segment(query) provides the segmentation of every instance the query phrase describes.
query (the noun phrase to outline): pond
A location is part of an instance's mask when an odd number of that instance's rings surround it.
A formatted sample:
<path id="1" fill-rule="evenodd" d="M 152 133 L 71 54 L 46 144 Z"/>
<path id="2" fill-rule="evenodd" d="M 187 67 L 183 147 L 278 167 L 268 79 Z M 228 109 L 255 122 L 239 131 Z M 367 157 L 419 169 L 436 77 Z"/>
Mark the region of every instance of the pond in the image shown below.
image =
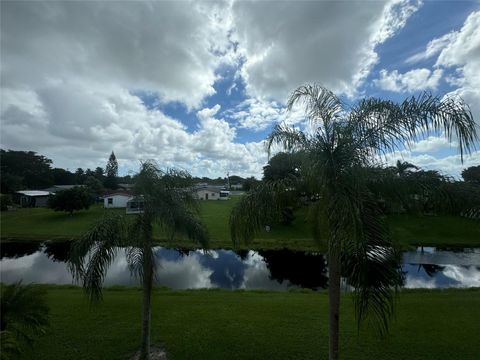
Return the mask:
<path id="1" fill-rule="evenodd" d="M 207 252 L 199 250 L 189 251 L 157 247 L 154 252 L 157 262 L 156 286 L 165 286 L 176 289 L 207 288 L 286 290 L 292 288 L 302 288 L 319 289 L 326 288 L 328 280 L 325 258 L 323 254 L 284 250 L 252 251 L 211 250 Z M 418 248 L 417 251 L 404 252 L 402 268 L 405 275 L 405 287 L 412 288 L 480 287 L 480 249 L 446 250 L 431 248 Z M 24 242 L 22 243 L 1 243 L 0 278 L 2 282 L 9 283 L 22 279 L 24 283 L 72 284 L 72 277 L 67 268 L 67 262 L 70 244 L 47 242 L 43 244 Z M 116 285 L 137 286 L 140 282 L 130 275 L 123 251 L 119 251 L 118 255 L 108 272 L 105 281 L 106 286 Z"/>

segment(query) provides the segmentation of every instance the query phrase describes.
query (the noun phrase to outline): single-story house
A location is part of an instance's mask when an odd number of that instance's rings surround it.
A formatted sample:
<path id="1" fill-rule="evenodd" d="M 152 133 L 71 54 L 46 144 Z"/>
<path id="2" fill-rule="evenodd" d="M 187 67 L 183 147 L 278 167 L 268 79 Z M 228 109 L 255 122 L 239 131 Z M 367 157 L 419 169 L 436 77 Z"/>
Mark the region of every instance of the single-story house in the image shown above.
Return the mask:
<path id="1" fill-rule="evenodd" d="M 144 212 L 144 200 L 143 196 L 137 196 L 135 197 L 131 197 L 127 202 L 126 210 L 126 214 L 139 214 Z"/>
<path id="2" fill-rule="evenodd" d="M 125 208 L 127 207 L 127 203 L 132 197 L 133 196 L 129 193 L 125 192 L 115 192 L 102 196 L 101 198 L 104 202 L 104 208 Z"/>
<path id="3" fill-rule="evenodd" d="M 205 188 L 200 188 L 196 190 L 197 195 L 198 199 L 203 200 L 228 200 L 229 198 L 229 191 L 213 187 L 203 187 Z"/>
<path id="4" fill-rule="evenodd" d="M 22 207 L 47 207 L 49 197 L 51 193 L 47 191 L 33 190 L 23 190 L 21 191 L 17 191 L 14 197 L 15 202 L 19 204 Z"/>

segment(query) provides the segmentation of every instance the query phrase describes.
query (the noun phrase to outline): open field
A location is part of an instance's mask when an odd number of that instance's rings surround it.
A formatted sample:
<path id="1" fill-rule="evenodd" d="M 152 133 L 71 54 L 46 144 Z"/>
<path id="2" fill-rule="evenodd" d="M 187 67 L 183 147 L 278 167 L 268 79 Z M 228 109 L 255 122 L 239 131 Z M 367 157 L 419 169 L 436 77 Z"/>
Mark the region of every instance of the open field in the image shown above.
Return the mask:
<path id="1" fill-rule="evenodd" d="M 152 342 L 164 345 L 172 359 L 323 359 L 327 357 L 328 349 L 327 294 L 323 292 L 269 292 L 213 290 L 172 291 L 156 289 L 153 294 L 152 311 Z M 343 359 L 457 359 L 461 360 L 478 359 L 480 344 L 478 340 L 480 309 L 480 289 L 460 290 L 404 291 L 399 296 L 396 318 L 392 323 L 389 336 L 381 340 L 372 329 L 362 329 L 358 336 L 354 318 L 351 299 L 345 296 L 342 304 L 341 323 L 341 354 Z M 22 359 L 128 359 L 136 350 L 140 342 L 141 304 L 141 291 L 137 289 L 113 289 L 105 291 L 103 304 L 91 306 L 78 288 L 70 287 L 48 286 L 48 301 L 51 311 L 51 326 L 48 332 L 35 343 L 34 347 L 23 354 Z"/>
<path id="2" fill-rule="evenodd" d="M 124 209 L 114 210 L 104 210 L 99 204 L 86 211 L 80 211 L 71 216 L 66 213 L 53 211 L 45 208 L 19 209 L 17 211 L 1 213 L 1 240 L 67 240 L 77 237 L 89 228 L 94 221 L 113 211 L 124 213 Z M 480 223 L 472 220 L 450 216 L 433 216 L 417 217 L 402 215 L 389 217 L 389 222 L 394 238 L 400 242 L 403 247 L 420 244 L 424 245 L 458 247 L 480 247 Z M 264 249 L 287 248 L 301 250 L 318 250 L 319 246 L 313 242 L 310 232 L 307 209 L 303 209 L 296 213 L 296 218 L 291 225 L 287 226 L 278 225 L 272 226 L 271 232 L 261 231 L 253 242 L 243 248 L 258 249 Z M 233 197 L 227 201 L 204 201 L 200 203 L 200 215 L 207 227 L 211 238 L 210 248 L 233 248 L 229 235 L 228 220 L 231 209 L 240 197 Z M 159 243 L 167 246 L 193 248 L 196 244 L 179 239 L 166 241 L 157 230 L 156 237 Z"/>

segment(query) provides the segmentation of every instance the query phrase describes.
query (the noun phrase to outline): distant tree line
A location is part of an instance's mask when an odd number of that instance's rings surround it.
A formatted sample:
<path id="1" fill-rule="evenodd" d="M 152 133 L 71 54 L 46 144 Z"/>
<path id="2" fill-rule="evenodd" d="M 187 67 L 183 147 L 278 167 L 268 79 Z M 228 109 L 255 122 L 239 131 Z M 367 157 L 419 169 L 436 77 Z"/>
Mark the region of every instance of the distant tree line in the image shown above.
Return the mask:
<path id="1" fill-rule="evenodd" d="M 54 185 L 85 185 L 91 189 L 93 193 L 100 194 L 106 190 L 116 190 L 120 184 L 134 184 L 135 178 L 129 175 L 123 176 L 118 176 L 118 163 L 113 150 L 109 157 L 105 168 L 97 167 L 95 169 L 85 168 L 77 168 L 74 172 L 61 168 L 54 168 L 52 160 L 44 156 L 32 151 L 26 151 L 6 150 L 0 149 L 1 165 L 1 181 L 0 190 L 2 194 L 12 194 L 20 190 L 39 190 L 48 188 Z M 213 179 L 206 177 L 193 177 L 194 183 L 204 183 L 215 186 L 227 186 L 228 184 L 241 184 L 244 190 L 248 191 L 260 181 L 253 177 L 245 178 L 233 175 L 228 178 L 224 177 L 220 177 Z"/>
<path id="2" fill-rule="evenodd" d="M 111 154 L 105 170 L 101 167 L 90 169 L 77 168 L 74 172 L 60 168 L 53 168 L 51 159 L 32 151 L 24 151 L 6 150 L 0 149 L 1 165 L 1 180 L 0 189 L 2 194 L 11 194 L 17 191 L 26 189 L 37 190 L 45 189 L 55 185 L 85 185 L 90 188 L 94 193 L 99 194 L 106 189 L 116 190 L 119 183 L 133 183 L 132 177 L 128 175 L 121 177 L 118 176 L 118 165 L 114 153 Z"/>
<path id="3" fill-rule="evenodd" d="M 378 206 L 387 214 L 407 212 L 415 212 L 419 214 L 438 214 L 465 215 L 474 208 L 480 210 L 480 166 L 472 166 L 465 169 L 461 172 L 463 182 L 434 170 L 425 170 L 413 164 L 398 160 L 395 166 L 373 167 L 368 169 L 370 181 L 370 191 L 376 195 Z M 303 206 L 307 206 L 313 201 L 319 200 L 316 195 L 308 192 L 308 185 L 304 180 L 309 169 L 304 167 L 301 153 L 289 153 L 281 152 L 270 158 L 268 163 L 263 169 L 262 183 L 283 181 L 296 184 L 288 193 L 288 197 L 284 199 L 284 207 L 279 222 L 287 224 L 294 220 L 293 210 Z"/>

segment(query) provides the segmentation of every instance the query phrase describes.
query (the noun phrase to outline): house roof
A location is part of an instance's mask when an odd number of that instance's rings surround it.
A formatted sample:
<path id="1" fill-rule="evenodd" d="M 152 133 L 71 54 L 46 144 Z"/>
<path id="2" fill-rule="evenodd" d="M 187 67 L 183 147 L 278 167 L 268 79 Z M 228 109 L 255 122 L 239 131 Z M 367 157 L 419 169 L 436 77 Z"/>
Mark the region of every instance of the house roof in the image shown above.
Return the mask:
<path id="1" fill-rule="evenodd" d="M 51 193 L 47 191 L 33 190 L 25 190 L 21 191 L 19 191 L 15 192 L 26 196 L 49 196 L 50 194 Z"/>
<path id="2" fill-rule="evenodd" d="M 133 196 L 132 194 L 125 192 L 111 192 L 113 193 L 106 194 L 100 197 L 103 198 L 103 199 L 106 198 L 113 196 L 122 196 L 129 197 L 129 198 Z"/>
<path id="3" fill-rule="evenodd" d="M 202 190 L 210 192 L 216 192 L 218 193 L 223 192 L 228 192 L 230 191 L 226 190 L 216 187 L 204 187 L 196 189 L 197 192 Z"/>
<path id="4" fill-rule="evenodd" d="M 75 187 L 85 187 L 85 185 L 52 185 L 54 186 L 44 189 L 43 190 L 43 191 L 54 192 L 71 189 Z"/>

